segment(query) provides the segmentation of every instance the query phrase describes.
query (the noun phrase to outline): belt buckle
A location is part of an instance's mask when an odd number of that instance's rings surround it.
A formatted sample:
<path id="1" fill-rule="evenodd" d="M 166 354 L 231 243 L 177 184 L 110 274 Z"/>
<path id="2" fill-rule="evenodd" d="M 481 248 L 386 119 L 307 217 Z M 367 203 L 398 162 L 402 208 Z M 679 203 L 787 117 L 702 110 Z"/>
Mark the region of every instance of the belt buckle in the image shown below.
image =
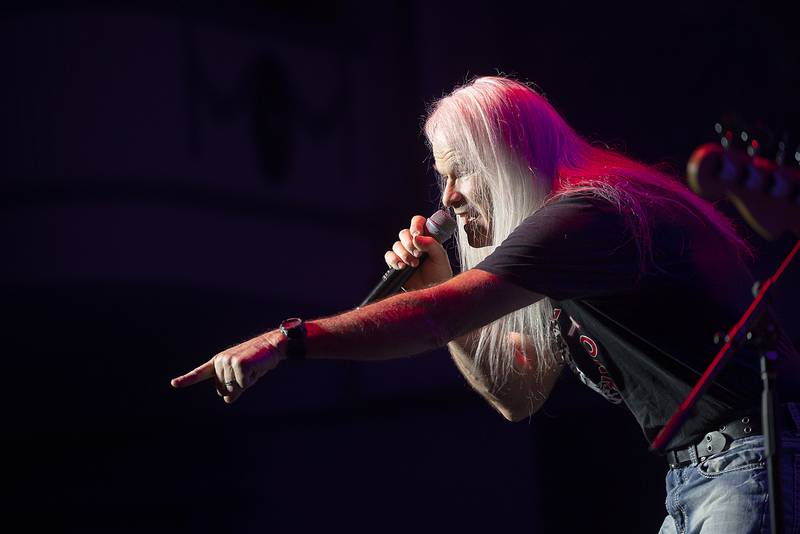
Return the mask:
<path id="1" fill-rule="evenodd" d="M 676 450 L 669 450 L 666 454 L 668 464 L 670 468 L 674 469 L 678 467 L 680 463 L 678 457 Z"/>
<path id="2" fill-rule="evenodd" d="M 728 436 L 719 431 L 713 431 L 706 434 L 703 441 L 696 446 L 701 461 L 705 460 L 706 457 L 724 451 L 730 442 Z"/>

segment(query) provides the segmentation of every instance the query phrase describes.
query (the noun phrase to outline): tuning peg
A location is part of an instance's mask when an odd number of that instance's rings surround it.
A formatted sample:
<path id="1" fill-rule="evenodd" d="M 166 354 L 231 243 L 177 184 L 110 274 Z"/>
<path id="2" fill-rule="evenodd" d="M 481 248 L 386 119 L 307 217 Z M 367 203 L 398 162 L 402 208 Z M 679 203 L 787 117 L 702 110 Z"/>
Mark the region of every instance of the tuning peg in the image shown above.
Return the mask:
<path id="1" fill-rule="evenodd" d="M 733 134 L 732 130 L 721 121 L 714 124 L 714 130 L 723 148 L 728 148 L 733 138 Z"/>
<path id="2" fill-rule="evenodd" d="M 722 331 L 717 331 L 713 336 L 713 343 L 716 345 L 720 345 L 728 342 L 730 339 L 726 332 Z"/>
<path id="3" fill-rule="evenodd" d="M 745 122 L 739 114 L 730 112 L 724 114 L 719 121 L 714 124 L 714 130 L 719 140 L 722 147 L 726 149 L 739 149 L 744 150 L 748 140 L 750 137 L 745 126 Z"/>

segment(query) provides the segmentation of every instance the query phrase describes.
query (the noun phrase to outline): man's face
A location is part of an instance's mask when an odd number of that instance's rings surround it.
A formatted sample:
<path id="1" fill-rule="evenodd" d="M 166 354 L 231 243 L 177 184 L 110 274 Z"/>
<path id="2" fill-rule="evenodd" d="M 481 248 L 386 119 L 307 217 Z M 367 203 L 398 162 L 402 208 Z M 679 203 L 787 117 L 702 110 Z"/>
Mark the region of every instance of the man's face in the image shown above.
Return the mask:
<path id="1" fill-rule="evenodd" d="M 448 146 L 441 142 L 433 142 L 432 147 L 434 162 L 434 168 L 442 178 L 444 185 L 442 196 L 442 201 L 445 206 L 453 209 L 465 231 L 469 245 L 475 248 L 485 247 L 492 244 L 490 220 L 488 209 L 475 201 L 475 182 L 478 178 L 474 175 L 466 174 L 459 167 L 455 152 Z"/>

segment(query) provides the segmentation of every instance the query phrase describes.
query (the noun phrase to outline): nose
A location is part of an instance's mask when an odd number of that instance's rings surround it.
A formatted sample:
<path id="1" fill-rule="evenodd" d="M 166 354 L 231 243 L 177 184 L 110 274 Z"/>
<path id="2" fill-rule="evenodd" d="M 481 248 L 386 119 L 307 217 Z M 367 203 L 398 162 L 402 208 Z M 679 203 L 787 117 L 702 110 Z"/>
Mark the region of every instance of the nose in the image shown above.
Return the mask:
<path id="1" fill-rule="evenodd" d="M 449 208 L 453 207 L 456 208 L 460 206 L 465 202 L 465 198 L 463 196 L 458 190 L 455 183 L 455 180 L 448 178 L 446 182 L 444 190 L 442 194 L 442 202 L 445 207 Z"/>

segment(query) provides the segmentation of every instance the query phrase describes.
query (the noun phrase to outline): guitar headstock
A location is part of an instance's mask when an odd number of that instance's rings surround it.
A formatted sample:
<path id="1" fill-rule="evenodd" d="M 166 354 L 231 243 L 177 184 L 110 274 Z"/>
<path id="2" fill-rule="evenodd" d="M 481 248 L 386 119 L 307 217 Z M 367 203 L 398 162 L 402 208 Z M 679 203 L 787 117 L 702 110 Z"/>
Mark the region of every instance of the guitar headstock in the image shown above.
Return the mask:
<path id="1" fill-rule="evenodd" d="M 727 116 L 713 126 L 719 141 L 702 145 L 693 152 L 687 165 L 687 182 L 694 192 L 711 201 L 716 201 L 725 198 L 731 201 L 743 217 L 757 233 L 766 239 L 775 240 L 788 230 L 800 236 L 800 143 L 787 132 L 778 136 L 761 123 L 747 126 L 737 117 Z"/>

